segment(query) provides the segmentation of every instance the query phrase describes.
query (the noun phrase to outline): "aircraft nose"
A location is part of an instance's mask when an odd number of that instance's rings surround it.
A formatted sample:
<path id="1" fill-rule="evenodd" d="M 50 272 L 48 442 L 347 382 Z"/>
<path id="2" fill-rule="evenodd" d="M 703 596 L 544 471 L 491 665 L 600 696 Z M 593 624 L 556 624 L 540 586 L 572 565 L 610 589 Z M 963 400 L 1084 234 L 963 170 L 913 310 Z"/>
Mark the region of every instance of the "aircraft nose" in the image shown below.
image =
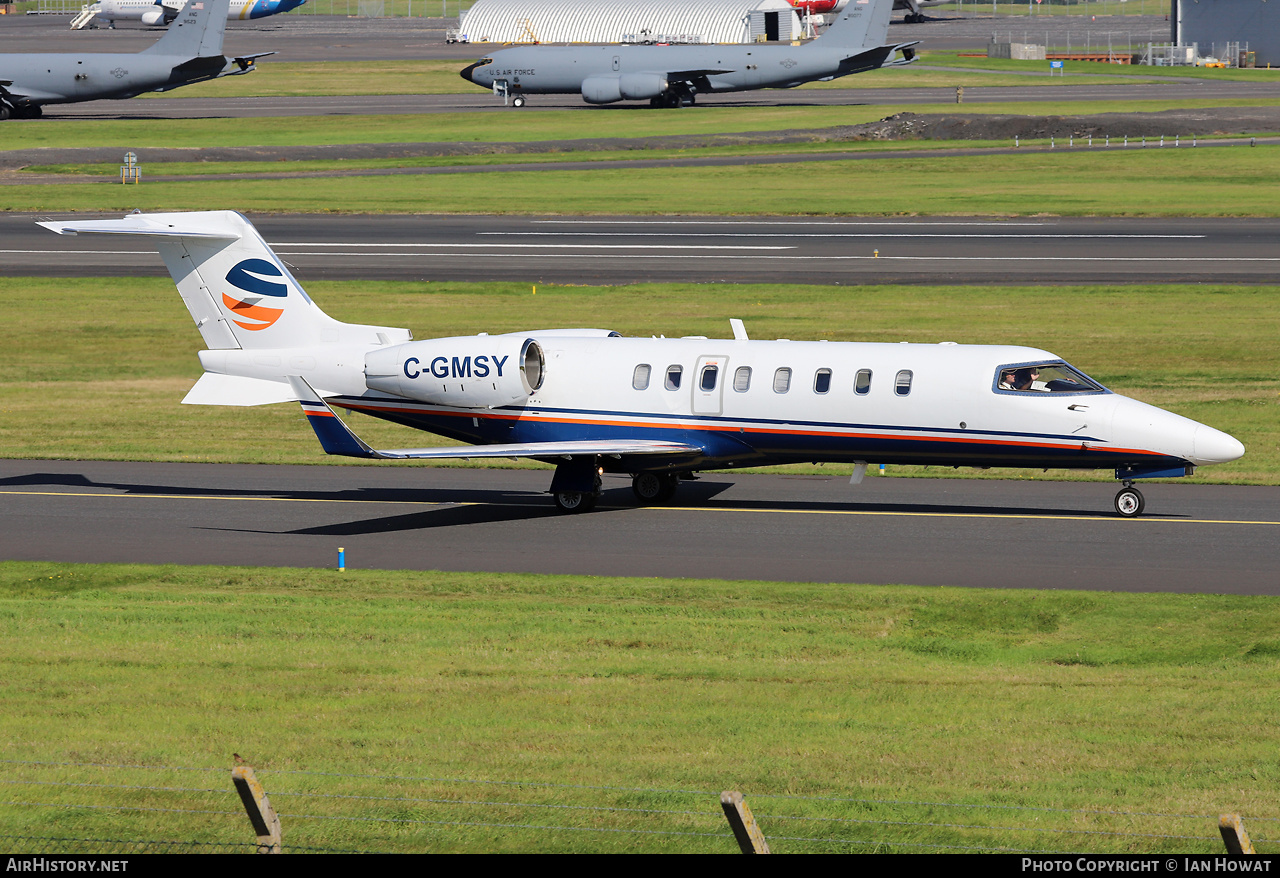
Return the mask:
<path id="1" fill-rule="evenodd" d="M 1193 453 L 1196 464 L 1212 464 L 1223 463 L 1238 459 L 1244 455 L 1245 451 L 1243 444 L 1233 437 L 1225 433 L 1204 425 L 1199 425 L 1193 436 Z"/>
<path id="2" fill-rule="evenodd" d="M 476 62 L 466 67 L 460 72 L 460 76 L 469 82 L 475 83 L 475 81 L 472 74 L 474 70 L 481 66 L 481 62 Z"/>

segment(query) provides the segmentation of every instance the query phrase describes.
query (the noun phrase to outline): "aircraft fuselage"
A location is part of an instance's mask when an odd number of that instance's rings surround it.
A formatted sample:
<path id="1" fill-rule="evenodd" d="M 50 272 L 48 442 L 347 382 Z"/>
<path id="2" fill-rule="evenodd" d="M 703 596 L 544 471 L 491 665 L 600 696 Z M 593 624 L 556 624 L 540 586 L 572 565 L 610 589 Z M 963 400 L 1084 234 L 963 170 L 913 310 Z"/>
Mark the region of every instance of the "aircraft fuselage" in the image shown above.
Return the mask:
<path id="1" fill-rule="evenodd" d="M 942 345 L 548 336 L 526 334 L 540 345 L 546 360 L 542 385 L 524 402 L 483 408 L 436 405 L 378 393 L 348 394 L 329 398 L 333 404 L 471 443 L 528 443 L 582 439 L 642 438 L 701 446 L 701 455 L 655 459 L 601 458 L 601 467 L 615 471 L 708 469 L 812 461 L 1088 469 L 1129 468 L 1147 473 L 1223 462 L 1240 456 L 1244 448 L 1230 436 L 1196 422 L 1109 391 L 1045 350 L 1014 346 Z M 430 396 L 441 385 L 481 382 L 479 358 L 497 359 L 480 335 L 469 348 L 449 347 L 448 356 L 431 357 L 431 340 L 405 345 L 404 392 Z M 1033 368 L 1059 377 L 1022 390 L 1001 388 L 1003 371 Z"/>
<path id="2" fill-rule="evenodd" d="M 126 54 L 85 53 L 81 55 L 69 54 L 7 55 L 0 58 L 4 68 L 20 72 L 24 104 L 59 104 L 101 99 L 122 99 L 153 91 L 162 91 L 195 82 L 217 78 L 235 64 L 221 55 L 199 58 L 142 53 Z"/>

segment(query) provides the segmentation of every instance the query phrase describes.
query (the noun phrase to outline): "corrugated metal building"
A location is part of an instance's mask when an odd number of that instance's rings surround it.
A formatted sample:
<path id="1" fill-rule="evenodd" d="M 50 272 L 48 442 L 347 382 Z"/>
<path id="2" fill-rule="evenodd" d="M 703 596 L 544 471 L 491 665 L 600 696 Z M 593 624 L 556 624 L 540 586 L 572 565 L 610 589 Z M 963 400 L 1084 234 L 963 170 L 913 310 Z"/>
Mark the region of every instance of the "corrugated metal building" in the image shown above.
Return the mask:
<path id="1" fill-rule="evenodd" d="M 798 40 L 803 32 L 796 10 L 785 0 L 479 0 L 462 16 L 459 39 L 464 42 L 531 43 L 673 43 L 688 44 L 753 42 L 759 40 Z"/>
<path id="2" fill-rule="evenodd" d="M 1224 57 L 1230 52 L 1232 65 L 1240 62 L 1240 52 L 1252 52 L 1256 66 L 1280 66 L 1280 3 L 1263 0 L 1172 0 L 1172 41 L 1179 45 L 1197 44 L 1201 55 Z"/>

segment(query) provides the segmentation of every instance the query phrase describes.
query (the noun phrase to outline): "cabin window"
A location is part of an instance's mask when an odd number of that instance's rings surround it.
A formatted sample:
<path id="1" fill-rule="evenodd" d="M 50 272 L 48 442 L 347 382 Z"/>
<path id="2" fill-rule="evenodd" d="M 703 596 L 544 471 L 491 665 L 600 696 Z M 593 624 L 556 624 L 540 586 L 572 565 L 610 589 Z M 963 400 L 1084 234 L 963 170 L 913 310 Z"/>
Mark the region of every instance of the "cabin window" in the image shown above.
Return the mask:
<path id="1" fill-rule="evenodd" d="M 859 395 L 867 395 L 871 389 L 872 371 L 868 369 L 861 369 L 856 373 L 854 389 L 855 393 Z"/>
<path id="2" fill-rule="evenodd" d="M 789 367 L 783 367 L 776 370 L 773 382 L 773 389 L 775 393 L 788 393 L 790 384 L 792 371 Z"/>
<path id="3" fill-rule="evenodd" d="M 718 377 L 718 366 L 714 364 L 705 365 L 701 374 L 700 385 L 701 391 L 708 392 L 715 390 Z"/>
<path id="4" fill-rule="evenodd" d="M 815 375 L 814 384 L 814 392 L 818 394 L 825 394 L 829 392 L 831 381 L 831 370 L 826 368 L 817 370 Z"/>
<path id="5" fill-rule="evenodd" d="M 665 384 L 666 390 L 677 390 L 681 387 L 682 370 L 682 366 L 678 365 L 672 365 L 667 368 L 666 375 Z"/>
<path id="6" fill-rule="evenodd" d="M 750 386 L 752 368 L 744 366 L 738 368 L 735 373 L 733 385 L 733 389 L 737 392 L 746 392 Z"/>
<path id="7" fill-rule="evenodd" d="M 907 396 L 911 391 L 913 372 L 910 370 L 902 370 L 897 373 L 895 381 L 895 394 L 901 396 Z"/>
<path id="8" fill-rule="evenodd" d="M 1105 393 L 1107 389 L 1070 366 L 1060 361 L 1056 362 L 1011 365 L 999 367 L 995 377 L 995 390 L 1003 392 Z"/>
<path id="9" fill-rule="evenodd" d="M 640 364 L 635 367 L 632 384 L 633 388 L 639 391 L 646 390 L 649 385 L 651 373 L 651 366 L 648 364 Z"/>

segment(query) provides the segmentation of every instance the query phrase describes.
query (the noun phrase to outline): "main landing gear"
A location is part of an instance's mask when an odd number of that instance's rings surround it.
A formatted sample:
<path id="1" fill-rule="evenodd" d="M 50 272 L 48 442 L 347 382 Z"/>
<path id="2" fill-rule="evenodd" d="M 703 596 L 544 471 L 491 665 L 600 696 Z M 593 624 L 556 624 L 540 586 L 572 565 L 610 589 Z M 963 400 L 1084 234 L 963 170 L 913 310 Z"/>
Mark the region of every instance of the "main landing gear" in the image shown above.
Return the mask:
<path id="1" fill-rule="evenodd" d="M 1137 488 L 1133 487 L 1131 482 L 1125 481 L 1122 488 L 1117 494 L 1114 501 L 1115 509 L 1120 516 L 1127 518 L 1136 517 L 1142 513 L 1145 507 L 1145 499 L 1142 494 Z"/>
<path id="2" fill-rule="evenodd" d="M 696 100 L 695 93 L 690 90 L 670 90 L 650 99 L 650 107 L 661 108 L 677 108 L 695 105 Z"/>
<path id="3" fill-rule="evenodd" d="M 679 475 L 672 473 L 641 473 L 633 477 L 632 486 L 633 493 L 642 505 L 662 504 L 670 500 L 674 495 L 678 487 Z"/>
<path id="4" fill-rule="evenodd" d="M 553 496 L 555 504 L 561 512 L 570 513 L 582 513 L 591 511 L 596 505 L 600 493 L 598 488 L 595 492 L 565 491 L 556 492 Z"/>
<path id="5" fill-rule="evenodd" d="M 564 462 L 558 466 L 549 490 L 559 511 L 567 513 L 582 513 L 591 511 L 597 505 L 602 489 L 602 470 L 592 459 L 579 459 Z M 632 490 L 640 505 L 654 505 L 666 503 L 675 495 L 681 479 L 695 479 L 691 473 L 654 472 L 642 472 L 632 476 Z"/>

